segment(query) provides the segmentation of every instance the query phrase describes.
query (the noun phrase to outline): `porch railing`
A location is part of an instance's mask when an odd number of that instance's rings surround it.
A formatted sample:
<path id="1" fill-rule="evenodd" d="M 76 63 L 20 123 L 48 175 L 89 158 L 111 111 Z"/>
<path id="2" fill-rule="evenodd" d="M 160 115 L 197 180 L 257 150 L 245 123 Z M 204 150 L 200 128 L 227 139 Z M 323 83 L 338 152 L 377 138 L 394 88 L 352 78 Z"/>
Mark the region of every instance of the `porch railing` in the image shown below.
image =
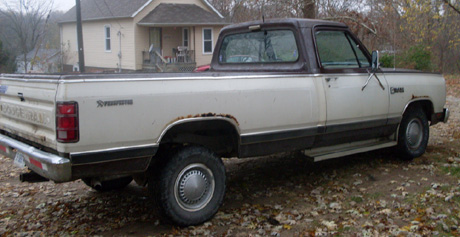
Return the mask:
<path id="1" fill-rule="evenodd" d="M 196 67 L 195 54 L 194 50 L 188 50 L 187 54 L 173 57 L 167 56 L 163 57 L 162 55 L 155 51 L 150 52 L 146 51 L 142 51 L 143 57 L 144 70 L 148 71 L 167 72 L 189 72 L 193 71 Z"/>

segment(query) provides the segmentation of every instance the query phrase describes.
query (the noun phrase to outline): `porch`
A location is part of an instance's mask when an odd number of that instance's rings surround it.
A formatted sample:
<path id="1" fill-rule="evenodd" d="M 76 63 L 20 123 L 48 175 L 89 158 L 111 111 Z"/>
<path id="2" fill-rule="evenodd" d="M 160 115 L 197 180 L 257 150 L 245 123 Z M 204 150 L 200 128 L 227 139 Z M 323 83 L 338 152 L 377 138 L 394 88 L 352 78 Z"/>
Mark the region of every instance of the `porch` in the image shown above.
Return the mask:
<path id="1" fill-rule="evenodd" d="M 222 17 L 213 12 L 194 4 L 171 4 L 161 3 L 152 11 L 137 23 L 140 40 L 142 48 L 138 47 L 138 57 L 142 56 L 142 66 L 144 70 L 164 72 L 184 72 L 193 71 L 197 65 L 205 65 L 211 63 L 213 48 L 219 32 L 222 27 L 227 24 Z"/>
<path id="2" fill-rule="evenodd" d="M 192 72 L 196 68 L 197 64 L 195 58 L 195 54 L 194 50 L 189 50 L 183 46 L 179 46 L 179 49 L 175 48 L 172 49 L 172 56 L 164 56 L 163 50 L 159 51 L 155 50 L 143 51 L 143 71 L 166 72 Z"/>

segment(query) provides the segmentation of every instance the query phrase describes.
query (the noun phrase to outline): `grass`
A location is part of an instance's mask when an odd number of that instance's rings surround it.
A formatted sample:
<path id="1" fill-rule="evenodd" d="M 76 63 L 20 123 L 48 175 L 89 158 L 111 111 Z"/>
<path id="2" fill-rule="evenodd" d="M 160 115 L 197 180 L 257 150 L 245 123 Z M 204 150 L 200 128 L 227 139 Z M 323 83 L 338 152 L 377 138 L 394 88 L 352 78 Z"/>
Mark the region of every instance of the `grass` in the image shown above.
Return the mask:
<path id="1" fill-rule="evenodd" d="M 362 203 L 364 201 L 363 197 L 359 196 L 353 196 L 352 195 L 351 200 L 357 203 Z"/>
<path id="2" fill-rule="evenodd" d="M 452 200 L 454 203 L 458 204 L 460 204 L 460 196 L 457 196 L 457 195 L 453 197 Z M 457 217 L 457 219 L 460 219 L 460 211 L 459 214 Z M 457 205 L 459 206 L 460 206 L 460 205 Z"/>
<path id="3" fill-rule="evenodd" d="M 460 75 L 458 74 L 448 74 L 444 75 L 444 76 L 446 80 L 451 80 L 460 79 Z"/>
<path id="4" fill-rule="evenodd" d="M 446 174 L 450 173 L 451 176 L 456 178 L 460 178 L 460 167 L 441 167 L 441 171 Z"/>
<path id="5" fill-rule="evenodd" d="M 374 200 L 379 198 L 383 196 L 384 194 L 380 192 L 374 192 L 376 193 L 368 194 L 368 195 L 370 199 L 374 199 Z"/>
<path id="6" fill-rule="evenodd" d="M 345 226 L 347 227 L 341 227 L 336 231 L 339 233 L 333 236 L 343 236 L 340 234 L 344 234 L 346 232 L 354 232 L 355 230 L 356 229 L 350 226 Z"/>

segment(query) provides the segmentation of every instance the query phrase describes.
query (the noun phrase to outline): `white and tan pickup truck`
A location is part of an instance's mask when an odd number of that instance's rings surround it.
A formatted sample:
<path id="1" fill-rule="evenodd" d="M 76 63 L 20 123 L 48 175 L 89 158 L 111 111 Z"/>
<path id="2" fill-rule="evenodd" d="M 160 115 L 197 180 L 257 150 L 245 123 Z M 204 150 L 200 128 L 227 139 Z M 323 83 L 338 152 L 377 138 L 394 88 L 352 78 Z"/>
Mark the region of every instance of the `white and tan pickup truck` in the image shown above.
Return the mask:
<path id="1" fill-rule="evenodd" d="M 377 52 L 370 53 L 343 23 L 300 19 L 286 19 L 238 24 L 223 29 L 217 42 L 210 72 L 201 73 L 173 74 L 39 75 L 0 75 L 0 152 L 13 159 L 16 164 L 28 166 L 30 173 L 21 174 L 22 181 L 35 182 L 49 180 L 59 183 L 82 179 L 87 185 L 102 191 L 125 187 L 134 179 L 139 185 L 148 185 L 165 216 L 179 226 L 196 225 L 212 218 L 222 203 L 226 188 L 226 173 L 221 157 L 251 157 L 300 150 L 317 161 L 377 149 L 394 146 L 401 157 L 411 159 L 424 154 L 429 138 L 429 125 L 447 121 L 449 114 L 445 106 L 446 95 L 445 81 L 441 75 L 414 71 L 380 69 Z"/>

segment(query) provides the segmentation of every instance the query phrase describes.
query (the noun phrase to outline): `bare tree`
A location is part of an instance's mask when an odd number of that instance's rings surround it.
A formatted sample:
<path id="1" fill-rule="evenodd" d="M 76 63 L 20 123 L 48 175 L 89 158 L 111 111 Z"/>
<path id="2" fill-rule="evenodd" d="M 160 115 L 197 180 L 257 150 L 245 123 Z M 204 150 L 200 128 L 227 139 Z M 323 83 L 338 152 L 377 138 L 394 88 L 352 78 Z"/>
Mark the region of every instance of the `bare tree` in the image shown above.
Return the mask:
<path id="1" fill-rule="evenodd" d="M 302 7 L 303 17 L 306 18 L 312 18 L 312 19 L 316 18 L 316 0 L 304 0 L 303 3 Z"/>
<path id="2" fill-rule="evenodd" d="M 14 4 L 7 0 L 2 0 L 5 11 L 1 12 L 9 22 L 8 26 L 13 34 L 15 34 L 16 42 L 14 42 L 15 46 L 19 49 L 24 61 L 24 68 L 27 73 L 28 66 L 29 62 L 27 58 L 27 54 L 34 49 L 38 50 L 45 33 L 46 24 L 53 6 L 54 1 L 52 0 L 43 1 L 31 0 L 17 0 Z"/>
<path id="3" fill-rule="evenodd" d="M 61 50 L 59 56 L 58 64 L 59 70 L 61 73 L 65 71 L 64 68 L 65 64 L 69 61 L 70 55 L 70 43 L 69 41 L 66 43 L 62 43 L 61 46 Z"/>
<path id="4" fill-rule="evenodd" d="M 273 18 L 295 17 L 300 18 L 315 18 L 340 21 L 346 23 L 350 28 L 363 42 L 369 49 L 381 50 L 387 58 L 394 58 L 391 60 L 396 66 L 413 68 L 414 63 L 406 57 L 411 54 L 411 48 L 416 46 L 431 55 L 431 62 L 434 66 L 433 70 L 454 73 L 460 71 L 460 16 L 460 0 L 325 0 L 210 0 L 231 22 L 239 22 L 262 19 L 262 14 L 266 19 Z"/>
<path id="5" fill-rule="evenodd" d="M 458 1 L 453 0 L 455 1 L 443 0 L 445 3 L 446 4 L 452 9 L 459 14 L 460 14 L 460 7 L 458 6 L 453 5 Z"/>

